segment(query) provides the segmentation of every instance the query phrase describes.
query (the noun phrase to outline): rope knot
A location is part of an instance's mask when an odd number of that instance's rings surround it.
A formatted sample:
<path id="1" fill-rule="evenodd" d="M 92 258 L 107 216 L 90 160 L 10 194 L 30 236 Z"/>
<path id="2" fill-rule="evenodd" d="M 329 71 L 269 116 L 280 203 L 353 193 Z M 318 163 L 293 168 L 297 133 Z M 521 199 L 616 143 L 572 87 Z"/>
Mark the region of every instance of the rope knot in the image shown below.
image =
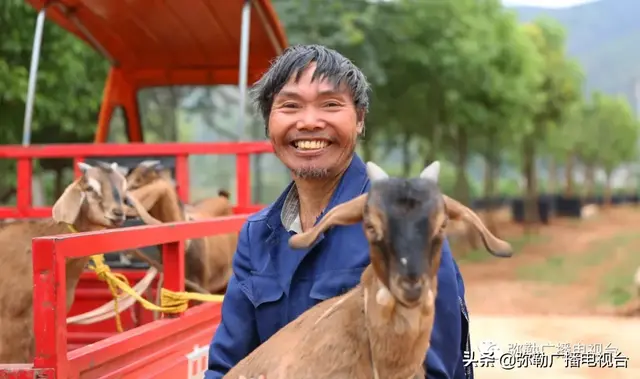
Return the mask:
<path id="1" fill-rule="evenodd" d="M 98 278 L 102 281 L 108 281 L 108 278 L 107 273 L 110 272 L 109 267 L 107 266 L 101 265 L 99 266 L 94 266 L 93 269 Z"/>

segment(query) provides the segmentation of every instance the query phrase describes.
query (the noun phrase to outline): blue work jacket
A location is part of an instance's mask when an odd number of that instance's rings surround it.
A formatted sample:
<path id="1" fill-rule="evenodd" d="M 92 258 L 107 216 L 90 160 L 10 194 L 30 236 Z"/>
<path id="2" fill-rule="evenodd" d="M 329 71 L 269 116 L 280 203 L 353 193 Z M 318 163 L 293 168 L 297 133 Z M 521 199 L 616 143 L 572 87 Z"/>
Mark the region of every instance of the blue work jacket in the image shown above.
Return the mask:
<path id="1" fill-rule="evenodd" d="M 241 230 L 233 263 L 233 274 L 229 282 L 222 308 L 222 319 L 210 345 L 208 369 L 205 374 L 205 379 L 220 379 L 236 364 L 284 326 L 321 301 L 340 295 L 356 286 L 364 269 L 370 263 L 368 244 L 361 224 L 333 227 L 321 236 L 315 244 L 304 250 L 293 250 L 288 245 L 288 239 L 293 234 L 285 229 L 281 221 L 281 212 L 286 196 L 294 183 L 291 183 L 274 203 L 248 218 Z M 473 376 L 470 368 L 463 365 L 463 350 L 468 349 L 468 317 L 464 300 L 464 287 L 462 278 L 450 251 L 449 244 L 445 240 L 438 277 L 438 289 L 435 320 L 431 338 L 431 345 L 425 360 L 428 379 L 468 379 Z M 351 163 L 341 179 L 326 211 L 359 195 L 368 191 L 370 186 L 364 163 L 355 153 Z"/>

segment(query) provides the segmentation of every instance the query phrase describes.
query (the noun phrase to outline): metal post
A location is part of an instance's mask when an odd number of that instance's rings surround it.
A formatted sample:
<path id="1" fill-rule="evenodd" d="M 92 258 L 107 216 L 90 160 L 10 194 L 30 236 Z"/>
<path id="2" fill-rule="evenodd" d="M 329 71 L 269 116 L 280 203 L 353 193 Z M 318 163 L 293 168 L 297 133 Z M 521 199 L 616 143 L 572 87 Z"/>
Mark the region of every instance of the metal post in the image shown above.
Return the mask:
<path id="1" fill-rule="evenodd" d="M 32 53 L 28 85 L 28 90 L 26 102 L 25 114 L 23 128 L 23 134 L 22 145 L 27 147 L 30 143 L 31 137 L 31 128 L 37 78 L 38 64 L 39 66 L 40 51 L 43 35 L 44 24 L 46 16 L 46 8 L 42 8 L 39 12 L 37 18 Z"/>
<path id="2" fill-rule="evenodd" d="M 239 88 L 240 92 L 239 107 L 239 117 L 238 134 L 240 140 L 245 139 L 245 133 L 244 135 L 245 125 L 246 101 L 248 74 L 249 52 L 251 4 L 251 0 L 244 0 L 244 3 L 242 11 L 241 34 L 240 59 L 239 66 Z"/>

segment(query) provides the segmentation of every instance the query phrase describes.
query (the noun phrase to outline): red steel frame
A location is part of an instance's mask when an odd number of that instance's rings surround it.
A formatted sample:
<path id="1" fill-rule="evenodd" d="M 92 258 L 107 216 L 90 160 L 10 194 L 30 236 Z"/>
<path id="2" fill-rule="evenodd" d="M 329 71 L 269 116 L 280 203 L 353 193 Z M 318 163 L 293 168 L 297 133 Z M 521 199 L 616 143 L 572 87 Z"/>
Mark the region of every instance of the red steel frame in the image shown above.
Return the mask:
<path id="1" fill-rule="evenodd" d="M 65 259 L 163 244 L 163 261 L 173 269 L 165 271 L 165 288 L 176 291 L 184 291 L 184 255 L 180 253 L 184 239 L 203 237 L 208 235 L 237 232 L 246 220 L 246 215 L 238 215 L 211 220 L 169 223 L 151 226 L 140 226 L 102 231 L 34 238 L 32 243 L 34 288 L 33 307 L 35 330 L 35 358 L 32 365 L 0 365 L 0 378 L 72 379 L 77 378 L 164 378 L 184 377 L 190 370 L 202 370 L 202 366 L 194 368 L 198 363 L 189 360 L 186 355 L 198 346 L 207 346 L 220 320 L 220 304 L 204 304 L 193 308 L 180 315 L 167 317 L 67 353 L 67 343 L 65 285 Z"/>
<path id="2" fill-rule="evenodd" d="M 75 162 L 81 161 L 85 158 L 94 156 L 109 157 L 134 156 L 176 156 L 176 181 L 178 188 L 178 193 L 181 200 L 188 203 L 189 174 L 188 161 L 189 155 L 204 155 L 208 154 L 223 155 L 236 155 L 236 163 L 237 203 L 233 211 L 237 214 L 253 213 L 263 208 L 263 205 L 251 204 L 250 154 L 272 153 L 273 149 L 269 141 L 257 141 L 255 142 L 206 143 L 168 143 L 150 144 L 140 143 L 118 144 L 71 144 L 37 145 L 26 146 L 12 145 L 0 146 L 0 159 L 10 159 L 17 160 L 17 207 L 0 207 L 0 219 L 9 218 L 36 218 L 51 217 L 51 207 L 41 207 L 33 208 L 32 203 L 32 160 L 50 158 L 74 158 Z M 76 176 L 80 175 L 75 164 Z"/>

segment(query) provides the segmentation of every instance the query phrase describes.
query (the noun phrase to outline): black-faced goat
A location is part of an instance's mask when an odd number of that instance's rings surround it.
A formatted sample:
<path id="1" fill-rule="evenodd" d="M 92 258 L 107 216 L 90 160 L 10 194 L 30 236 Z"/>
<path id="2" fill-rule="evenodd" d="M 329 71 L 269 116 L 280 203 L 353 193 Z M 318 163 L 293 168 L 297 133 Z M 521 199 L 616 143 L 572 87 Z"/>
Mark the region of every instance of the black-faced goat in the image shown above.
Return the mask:
<path id="1" fill-rule="evenodd" d="M 321 234 L 332 226 L 352 224 L 362 221 L 370 247 L 371 263 L 362 274 L 360 284 L 345 294 L 320 303 L 283 328 L 229 371 L 224 378 L 257 377 L 262 373 L 268 378 L 324 379 L 399 379 L 424 378 L 423 363 L 429 346 L 435 311 L 435 301 L 437 294 L 437 279 L 446 227 L 448 219 L 467 220 L 481 235 L 486 249 L 495 256 L 511 257 L 511 245 L 493 236 L 471 210 L 441 193 L 438 187 L 439 163 L 435 162 L 424 169 L 418 178 L 405 179 L 389 177 L 379 166 L 369 162 L 366 169 L 371 182 L 370 192 L 333 208 L 317 225 L 305 232 L 291 237 L 290 246 L 298 248 L 310 246 Z"/>

